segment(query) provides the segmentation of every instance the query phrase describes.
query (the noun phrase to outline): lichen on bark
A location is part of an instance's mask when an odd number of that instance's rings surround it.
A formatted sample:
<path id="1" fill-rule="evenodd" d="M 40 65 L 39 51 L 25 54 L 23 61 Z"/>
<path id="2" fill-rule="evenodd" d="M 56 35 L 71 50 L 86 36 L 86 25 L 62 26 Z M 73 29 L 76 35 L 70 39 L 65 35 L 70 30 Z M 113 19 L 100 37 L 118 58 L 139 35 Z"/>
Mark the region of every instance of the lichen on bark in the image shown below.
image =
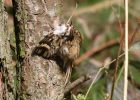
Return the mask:
<path id="1" fill-rule="evenodd" d="M 9 41 L 10 37 L 8 32 L 7 29 L 7 22 L 8 16 L 6 12 L 5 13 L 4 5 L 4 1 L 2 0 L 0 2 L 0 100 L 10 100 L 14 99 L 15 90 L 14 83 L 14 67 L 12 61 L 12 57 L 10 49 L 10 45 Z"/>
<path id="2" fill-rule="evenodd" d="M 39 42 L 48 32 L 51 28 L 52 27 L 56 27 L 54 26 L 64 22 L 63 21 L 62 14 L 60 13 L 63 6 L 63 1 L 61 0 L 13 0 L 14 9 L 15 13 L 15 28 L 16 35 L 17 42 L 17 50 L 20 50 L 25 53 L 17 52 L 18 56 L 19 54 L 18 61 L 19 65 L 18 66 L 19 69 L 17 73 L 21 75 L 20 80 L 20 85 L 18 85 L 18 89 L 20 90 L 18 96 L 24 99 L 31 100 L 36 100 L 34 99 L 43 100 L 60 100 L 63 98 L 64 94 L 64 89 L 65 73 L 64 73 L 60 70 L 60 66 L 53 60 L 47 60 L 37 56 L 33 57 L 31 55 L 33 49 Z"/>

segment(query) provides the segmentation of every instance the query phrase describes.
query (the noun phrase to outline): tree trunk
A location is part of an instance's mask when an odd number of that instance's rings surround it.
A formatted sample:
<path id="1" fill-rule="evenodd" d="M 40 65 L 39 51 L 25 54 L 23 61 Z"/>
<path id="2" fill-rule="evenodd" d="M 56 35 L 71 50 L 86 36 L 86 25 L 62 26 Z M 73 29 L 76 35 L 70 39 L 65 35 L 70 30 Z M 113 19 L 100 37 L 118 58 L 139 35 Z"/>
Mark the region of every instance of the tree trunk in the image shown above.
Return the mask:
<path id="1" fill-rule="evenodd" d="M 58 24 L 63 23 L 63 19 L 60 12 L 62 12 L 63 8 L 63 1 L 61 0 L 13 0 L 14 16 L 15 14 L 14 20 L 15 32 L 16 36 L 17 54 L 18 63 L 16 69 L 17 67 L 17 73 L 16 71 L 17 77 L 17 98 L 21 98 L 29 100 L 60 100 L 63 98 L 64 94 L 64 89 L 65 73 L 62 73 L 59 66 L 55 61 L 51 60 L 47 60 L 37 56 L 33 57 L 31 56 L 33 49 L 39 42 L 50 29 L 52 26 L 53 28 L 55 24 Z"/>
<path id="2" fill-rule="evenodd" d="M 10 46 L 9 39 L 10 39 L 9 35 L 7 31 L 7 20 L 8 16 L 6 12 L 5 13 L 4 5 L 4 1 L 2 0 L 0 0 L 0 100 L 14 100 L 15 89 L 14 84 L 14 67 L 12 63 L 12 58 L 10 50 Z"/>

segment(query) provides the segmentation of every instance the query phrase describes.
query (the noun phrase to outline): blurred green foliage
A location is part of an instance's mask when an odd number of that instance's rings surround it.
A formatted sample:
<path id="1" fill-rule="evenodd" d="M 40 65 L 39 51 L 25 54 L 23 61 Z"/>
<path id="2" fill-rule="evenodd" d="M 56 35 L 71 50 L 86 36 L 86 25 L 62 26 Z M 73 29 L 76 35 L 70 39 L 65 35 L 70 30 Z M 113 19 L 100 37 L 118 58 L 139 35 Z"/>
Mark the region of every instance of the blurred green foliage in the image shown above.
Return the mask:
<path id="1" fill-rule="evenodd" d="M 106 8 L 104 8 L 96 12 L 92 13 L 93 12 L 88 12 L 75 17 L 75 15 L 72 21 L 75 27 L 80 31 L 84 38 L 83 39 L 80 55 L 82 55 L 86 52 L 93 48 L 97 48 L 104 44 L 110 40 L 115 40 L 120 38 L 120 35 L 124 33 L 124 26 L 123 26 L 125 21 L 124 18 L 124 14 L 125 10 L 124 9 L 124 5 L 119 6 L 117 5 L 111 5 L 110 7 Z M 73 70 L 72 77 L 72 81 L 73 81 L 78 78 L 81 74 L 78 73 L 81 73 L 85 75 L 89 74 L 88 70 L 89 71 L 96 73 L 94 74 L 91 76 L 94 78 L 97 73 L 97 67 L 102 67 L 100 66 L 96 66 L 93 63 L 92 65 L 90 60 L 95 59 L 101 63 L 102 65 L 106 59 L 106 58 L 110 57 L 112 61 L 115 57 L 116 59 L 119 47 L 118 45 L 114 45 L 113 47 L 105 49 L 98 54 L 90 57 L 84 61 L 82 61 L 78 68 Z M 107 91 L 108 83 L 112 83 L 112 79 L 114 75 L 115 63 L 114 63 L 109 66 L 109 69 L 106 69 L 107 73 L 102 78 L 102 74 L 97 81 L 92 87 L 88 95 L 87 100 L 104 100 L 105 96 L 105 95 L 111 91 Z M 136 51 L 138 52 L 132 52 L 135 54 L 129 56 L 130 63 L 129 68 L 129 72 L 130 84 L 135 83 L 132 85 L 134 85 L 139 88 L 140 84 L 140 80 L 139 75 L 140 77 L 140 60 L 140 52 Z M 130 2 L 130 9 L 129 14 L 131 22 L 132 23 L 129 22 L 131 26 L 129 30 L 133 32 L 133 27 L 137 26 L 136 21 L 137 18 L 135 18 L 139 12 L 140 11 L 139 6 L 140 0 L 133 0 L 133 2 Z M 108 0 L 77 0 L 78 4 L 78 11 L 82 8 L 86 8 L 90 7 Z M 77 100 L 84 100 L 86 92 L 90 85 L 91 81 L 87 84 L 84 84 L 83 88 L 79 87 L 80 89 L 81 90 L 72 94 L 74 99 Z M 120 73 L 118 84 L 117 82 L 116 87 L 121 89 L 122 92 L 123 87 L 117 87 L 121 79 L 122 81 L 123 79 L 123 72 L 119 71 L 124 69 L 122 64 L 124 60 L 122 61 L 119 62 L 119 69 L 118 76 Z M 87 32 L 84 26 L 77 19 L 81 18 L 86 26 L 90 34 L 90 37 L 87 36 Z M 12 35 L 11 39 L 11 43 L 15 48 L 15 40 Z M 16 60 L 15 53 L 12 58 Z M 86 70 L 82 70 L 82 67 L 85 67 Z M 140 50 L 140 45 L 136 47 Z M 122 27 L 119 26 L 120 22 L 122 25 Z M 140 37 L 140 35 L 139 34 L 136 38 Z M 133 96 L 130 93 L 129 96 Z M 69 6 L 68 8 L 67 6 L 68 10 L 69 12 Z M 72 6 L 75 7 L 75 4 Z M 96 71 L 94 69 L 95 66 Z M 67 1 L 71 2 L 70 0 Z M 140 30 L 139 32 L 136 33 L 140 33 Z M 101 5 L 104 6 L 104 4 Z M 123 32 L 120 31 L 123 30 Z M 74 1 L 76 0 L 71 0 Z M 15 52 L 14 50 L 13 53 Z M 138 56 L 139 56 L 139 57 L 135 57 Z"/>
<path id="2" fill-rule="evenodd" d="M 124 34 L 124 25 L 125 19 L 124 12 L 125 14 L 124 5 L 119 6 L 117 5 L 111 5 L 110 7 L 106 8 L 104 8 L 98 11 L 93 13 L 88 11 L 85 13 L 75 17 L 74 20 L 74 24 L 79 30 L 82 34 L 84 38 L 81 49 L 81 51 L 80 55 L 82 55 L 86 52 L 90 50 L 91 48 L 95 48 L 100 47 L 100 45 L 104 44 L 110 40 L 116 40 L 120 38 L 121 34 Z M 107 74 L 103 76 L 105 77 L 100 77 L 97 81 L 92 87 L 89 94 L 87 100 L 104 100 L 106 93 L 110 93 L 111 90 L 107 91 L 108 84 L 107 79 L 112 85 L 112 79 L 114 75 L 115 63 L 115 62 L 110 65 L 109 69 L 107 69 Z M 119 45 L 115 45 L 110 48 L 108 48 L 102 51 L 98 54 L 90 57 L 84 61 L 82 61 L 80 67 L 76 68 L 79 70 L 75 70 L 72 76 L 73 81 L 74 80 L 81 75 L 77 73 L 79 72 L 77 71 L 83 71 L 79 73 L 88 74 L 89 70 L 94 72 L 94 70 L 89 68 L 88 66 L 93 67 L 95 66 L 91 64 L 89 64 L 91 59 L 95 59 L 103 63 L 106 58 L 110 57 L 112 59 L 110 60 L 116 59 L 118 53 Z M 139 68 L 140 63 L 140 59 L 137 59 L 134 55 L 130 55 L 130 58 L 134 58 L 132 59 L 134 60 L 130 59 L 131 66 L 129 68 L 129 77 L 131 77 L 135 84 L 136 83 L 139 87 L 140 81 L 140 77 L 139 79 L 140 73 L 140 66 Z M 131 17 L 129 17 L 131 21 L 130 26 L 133 26 L 128 30 L 132 30 L 129 32 L 133 32 L 135 28 L 133 27 L 137 26 L 136 19 L 133 15 L 139 12 L 134 10 L 139 8 L 134 6 L 137 5 L 139 1 L 138 0 L 134 0 L 134 3 L 130 1 L 131 11 L 129 12 L 130 16 Z M 108 0 L 77 0 L 78 2 L 78 10 L 90 7 Z M 121 92 L 123 91 L 123 87 L 118 87 L 118 83 L 119 85 L 122 79 L 123 81 L 123 66 L 124 58 L 121 58 L 119 62 L 119 66 L 118 79 L 115 90 L 114 97 L 119 96 L 115 94 L 121 90 Z M 89 85 L 85 84 L 88 85 L 84 87 L 87 87 L 82 89 L 78 95 L 75 95 L 75 100 L 84 100 L 84 97 L 89 86 Z M 89 30 L 91 35 L 91 38 L 87 37 L 87 32 L 85 28 L 84 29 L 84 25 L 87 25 L 87 30 Z M 81 70 L 83 64 L 85 68 L 86 66 L 87 71 L 85 70 Z M 83 21 L 84 20 L 81 24 L 78 20 L 80 17 Z M 133 95 L 129 94 L 130 98 L 131 97 Z M 129 85 L 130 83 L 131 85 L 131 79 L 130 81 Z M 119 91 L 116 90 L 119 88 Z M 119 100 L 117 99 L 112 99 L 115 100 Z M 122 49 L 122 53 L 124 52 Z M 137 52 L 136 56 L 137 54 L 140 56 Z M 120 97 L 123 95 L 119 95 Z M 95 76 L 94 74 L 93 77 Z"/>
<path id="3" fill-rule="evenodd" d="M 87 100 L 104 100 L 105 92 L 105 81 L 106 83 L 105 78 L 98 80 L 92 87 L 90 92 L 87 98 Z"/>

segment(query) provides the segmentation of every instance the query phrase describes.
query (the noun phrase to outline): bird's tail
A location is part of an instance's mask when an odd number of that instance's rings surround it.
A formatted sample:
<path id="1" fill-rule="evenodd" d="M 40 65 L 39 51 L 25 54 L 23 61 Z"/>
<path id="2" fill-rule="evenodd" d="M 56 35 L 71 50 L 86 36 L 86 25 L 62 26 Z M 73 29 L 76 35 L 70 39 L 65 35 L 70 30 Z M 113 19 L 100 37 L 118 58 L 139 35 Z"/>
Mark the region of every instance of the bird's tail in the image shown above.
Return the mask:
<path id="1" fill-rule="evenodd" d="M 64 86 L 66 86 L 70 80 L 72 71 L 72 67 L 73 66 L 69 65 L 66 71 L 65 82 Z"/>

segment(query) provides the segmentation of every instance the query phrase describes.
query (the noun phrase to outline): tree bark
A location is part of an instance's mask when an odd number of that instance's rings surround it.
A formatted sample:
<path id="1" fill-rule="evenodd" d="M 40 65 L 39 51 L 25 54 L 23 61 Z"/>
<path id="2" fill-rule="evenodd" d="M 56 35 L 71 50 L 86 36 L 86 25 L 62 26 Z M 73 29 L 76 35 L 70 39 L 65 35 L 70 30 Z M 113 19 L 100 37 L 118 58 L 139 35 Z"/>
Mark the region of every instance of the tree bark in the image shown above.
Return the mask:
<path id="1" fill-rule="evenodd" d="M 12 63 L 12 58 L 10 49 L 10 45 L 9 41 L 10 37 L 7 31 L 7 20 L 8 16 L 6 12 L 5 13 L 4 5 L 4 1 L 2 0 L 0 0 L 0 100 L 14 100 L 15 89 L 14 84 L 14 67 Z"/>
<path id="2" fill-rule="evenodd" d="M 64 89 L 65 73 L 62 73 L 59 66 L 55 61 L 51 60 L 47 60 L 37 56 L 33 57 L 31 56 L 33 48 L 35 47 L 44 36 L 46 34 L 47 34 L 51 27 L 53 27 L 57 24 L 63 23 L 62 13 L 60 13 L 63 9 L 63 1 L 61 0 L 13 0 L 14 14 L 15 15 L 14 20 L 16 38 L 17 52 L 17 60 L 18 58 L 17 70 L 16 75 L 17 73 L 17 98 L 21 98 L 29 100 L 61 100 L 64 96 Z"/>

